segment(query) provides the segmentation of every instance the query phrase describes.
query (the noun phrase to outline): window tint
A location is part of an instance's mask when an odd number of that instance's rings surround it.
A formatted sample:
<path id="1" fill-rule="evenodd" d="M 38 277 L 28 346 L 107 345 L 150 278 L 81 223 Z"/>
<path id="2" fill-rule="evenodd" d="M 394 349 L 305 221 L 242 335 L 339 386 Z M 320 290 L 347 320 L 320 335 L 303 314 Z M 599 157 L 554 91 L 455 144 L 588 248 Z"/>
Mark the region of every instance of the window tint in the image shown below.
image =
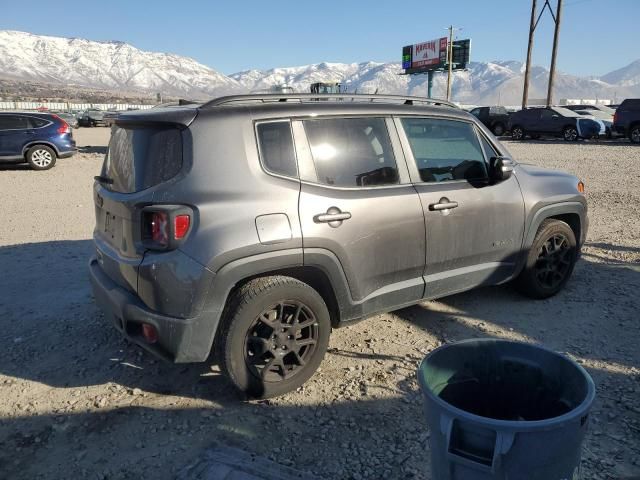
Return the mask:
<path id="1" fill-rule="evenodd" d="M 265 168 L 272 173 L 280 174 L 293 177 L 297 177 L 297 169 L 296 160 L 290 124 L 288 121 L 278 121 L 280 122 L 259 123 L 257 129 L 261 158 Z"/>
<path id="2" fill-rule="evenodd" d="M 472 110 L 470 112 L 473 116 L 479 117 L 480 113 L 480 108 L 476 108 Z"/>
<path id="3" fill-rule="evenodd" d="M 29 117 L 28 120 L 29 120 L 29 124 L 31 128 L 39 128 L 44 126 L 49 123 L 47 120 L 40 118 L 33 117 Z"/>
<path id="4" fill-rule="evenodd" d="M 24 129 L 29 128 L 27 117 L 16 115 L 0 116 L 0 129 Z"/>
<path id="5" fill-rule="evenodd" d="M 398 184 L 398 174 L 395 160 L 384 118 L 354 118 L 346 119 L 336 118 L 303 121 L 304 127 L 308 138 L 319 182 L 328 185 L 351 187 L 359 186 L 363 187 L 393 184 Z"/>
<path id="6" fill-rule="evenodd" d="M 495 149 L 483 135 L 479 135 L 482 146 L 483 147 L 486 159 L 489 160 L 490 158 L 498 156 L 498 154 Z"/>
<path id="7" fill-rule="evenodd" d="M 487 171 L 481 147 L 472 124 L 450 120 L 418 118 L 403 118 L 402 123 L 410 144 L 422 181 L 427 182 L 435 182 L 455 180 L 478 180 L 487 178 Z"/>
<path id="8" fill-rule="evenodd" d="M 557 116 L 557 113 L 556 113 L 546 109 L 541 111 L 541 119 L 544 120 L 550 120 L 553 116 L 555 113 Z"/>

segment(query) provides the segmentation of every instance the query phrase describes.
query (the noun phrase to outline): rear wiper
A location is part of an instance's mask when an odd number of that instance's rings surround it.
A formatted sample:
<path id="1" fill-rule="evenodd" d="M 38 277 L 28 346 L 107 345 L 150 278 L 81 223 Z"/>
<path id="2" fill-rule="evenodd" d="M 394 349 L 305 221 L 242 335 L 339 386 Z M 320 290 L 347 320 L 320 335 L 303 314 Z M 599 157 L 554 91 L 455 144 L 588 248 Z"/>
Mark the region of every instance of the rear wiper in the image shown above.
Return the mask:
<path id="1" fill-rule="evenodd" d="M 100 183 L 107 184 L 113 184 L 114 180 L 110 178 L 103 176 L 94 176 L 94 180 L 95 180 Z"/>

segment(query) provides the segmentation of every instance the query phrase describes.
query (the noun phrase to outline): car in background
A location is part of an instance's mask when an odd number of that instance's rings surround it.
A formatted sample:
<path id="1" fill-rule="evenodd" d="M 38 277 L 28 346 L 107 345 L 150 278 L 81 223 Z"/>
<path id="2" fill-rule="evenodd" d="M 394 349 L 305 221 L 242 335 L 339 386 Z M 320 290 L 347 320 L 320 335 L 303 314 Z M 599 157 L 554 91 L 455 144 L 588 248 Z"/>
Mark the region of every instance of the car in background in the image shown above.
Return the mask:
<path id="1" fill-rule="evenodd" d="M 51 168 L 55 165 L 57 158 L 71 157 L 76 151 L 76 143 L 72 135 L 72 130 L 68 123 L 56 114 L 35 112 L 0 112 L 0 161 L 16 163 L 27 163 L 35 170 L 46 170 Z"/>
<path id="2" fill-rule="evenodd" d="M 640 99 L 626 99 L 618 107 L 614 116 L 613 127 L 614 132 L 628 137 L 632 142 L 637 144 L 640 143 Z"/>
<path id="3" fill-rule="evenodd" d="M 613 116 L 615 109 L 607 105 L 603 105 L 597 104 L 599 105 L 585 104 L 578 104 L 574 105 L 563 105 L 562 107 L 573 111 L 586 110 L 595 112 L 599 112 L 603 115 L 608 115 Z M 598 117 L 596 114 L 597 118 L 602 118 Z"/>
<path id="4" fill-rule="evenodd" d="M 104 113 L 103 118 L 103 122 L 105 126 L 110 127 L 114 124 L 120 113 L 120 112 L 113 110 L 109 110 Z"/>
<path id="5" fill-rule="evenodd" d="M 562 137 L 566 141 L 575 141 L 581 138 L 592 138 L 598 136 L 601 130 L 601 125 L 593 119 L 583 117 L 575 112 L 562 107 L 532 107 L 509 114 L 509 129 L 514 140 L 523 140 L 528 136 L 535 139 L 544 136 Z"/>
<path id="6" fill-rule="evenodd" d="M 599 110 L 572 110 L 582 116 L 592 119 L 602 124 L 600 135 L 604 135 L 608 138 L 612 137 L 613 116 Z"/>
<path id="7" fill-rule="evenodd" d="M 98 125 L 104 125 L 104 111 L 97 109 L 88 109 L 83 112 L 78 119 L 79 126 L 86 127 L 94 127 Z"/>
<path id="8" fill-rule="evenodd" d="M 70 127 L 74 128 L 78 128 L 79 124 L 77 117 L 74 114 L 70 113 L 63 112 L 56 113 L 56 116 L 57 115 L 68 123 Z"/>
<path id="9" fill-rule="evenodd" d="M 503 136 L 507 131 L 507 127 L 509 119 L 509 114 L 506 108 L 501 106 L 487 106 L 474 108 L 469 112 L 479 119 L 486 127 L 490 129 L 495 136 Z"/>

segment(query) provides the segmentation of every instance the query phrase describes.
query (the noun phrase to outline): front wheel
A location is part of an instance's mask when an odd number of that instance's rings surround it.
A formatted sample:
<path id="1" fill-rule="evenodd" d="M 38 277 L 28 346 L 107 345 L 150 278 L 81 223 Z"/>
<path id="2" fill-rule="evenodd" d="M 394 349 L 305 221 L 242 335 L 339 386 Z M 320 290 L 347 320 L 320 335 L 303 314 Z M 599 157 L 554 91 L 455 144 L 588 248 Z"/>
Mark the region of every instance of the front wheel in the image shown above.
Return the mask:
<path id="1" fill-rule="evenodd" d="M 504 135 L 505 131 L 505 128 L 503 124 L 502 123 L 498 123 L 493 126 L 492 133 L 497 137 Z"/>
<path id="2" fill-rule="evenodd" d="M 236 387 L 247 396 L 258 398 L 267 398 L 285 394 L 299 387 L 311 377 L 321 363 L 327 349 L 331 327 L 330 315 L 323 299 L 312 287 L 291 277 L 271 276 L 251 280 L 236 291 L 229 300 L 216 338 L 216 351 L 222 370 Z"/>
<path id="3" fill-rule="evenodd" d="M 517 289 L 523 294 L 532 298 L 541 299 L 550 297 L 556 294 L 565 286 L 571 275 L 577 260 L 577 244 L 574 232 L 568 224 L 562 221 L 553 219 L 546 219 L 540 226 L 528 254 L 525 266 L 515 282 Z"/>
<path id="4" fill-rule="evenodd" d="M 640 143 L 640 125 L 637 125 L 632 127 L 629 133 L 629 138 L 632 143 L 636 143 L 636 144 Z"/>
<path id="5" fill-rule="evenodd" d="M 56 152 L 51 148 L 44 145 L 37 145 L 27 150 L 26 159 L 33 170 L 47 170 L 53 167 L 56 162 Z"/>
<path id="6" fill-rule="evenodd" d="M 563 137 L 565 141 L 576 141 L 578 138 L 578 132 L 576 128 L 577 127 L 570 126 L 566 127 L 563 131 Z"/>

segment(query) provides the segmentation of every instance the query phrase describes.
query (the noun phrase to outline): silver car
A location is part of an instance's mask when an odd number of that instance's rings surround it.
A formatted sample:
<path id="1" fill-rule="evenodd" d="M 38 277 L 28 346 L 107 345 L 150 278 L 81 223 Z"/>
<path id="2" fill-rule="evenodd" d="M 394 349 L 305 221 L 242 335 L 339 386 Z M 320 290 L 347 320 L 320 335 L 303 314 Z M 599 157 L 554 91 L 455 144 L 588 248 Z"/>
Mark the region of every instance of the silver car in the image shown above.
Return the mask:
<path id="1" fill-rule="evenodd" d="M 478 119 L 446 102 L 413 97 L 332 94 L 318 102 L 318 94 L 224 96 L 203 104 L 124 113 L 116 119 L 103 168 L 94 185 L 96 224 L 94 233 L 95 253 L 89 264 L 95 298 L 109 322 L 133 342 L 172 362 L 204 362 L 213 354 L 232 383 L 246 395 L 264 398 L 282 394 L 303 385 L 321 363 L 332 330 L 372 315 L 478 287 L 513 282 L 522 293 L 537 299 L 557 294 L 569 280 L 589 225 L 583 184 L 573 175 L 517 163 Z"/>

